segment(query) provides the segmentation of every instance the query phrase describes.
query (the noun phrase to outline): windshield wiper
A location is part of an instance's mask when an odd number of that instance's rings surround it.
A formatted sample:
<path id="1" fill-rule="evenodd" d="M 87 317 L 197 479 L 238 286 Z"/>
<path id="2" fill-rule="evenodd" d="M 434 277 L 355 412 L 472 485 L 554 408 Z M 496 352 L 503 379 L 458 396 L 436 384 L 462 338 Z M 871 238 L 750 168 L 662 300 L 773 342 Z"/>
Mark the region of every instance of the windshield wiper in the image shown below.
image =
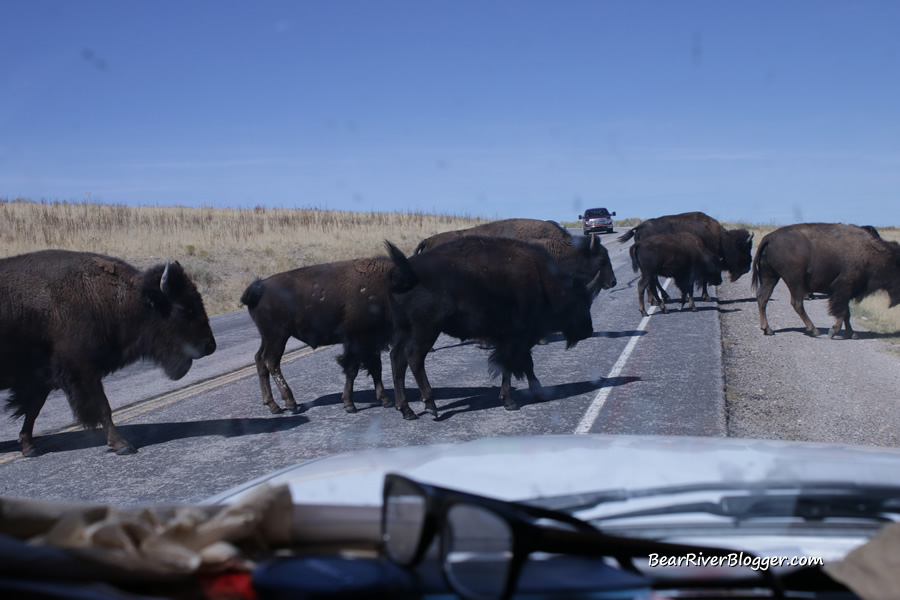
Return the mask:
<path id="1" fill-rule="evenodd" d="M 900 515 L 900 488 L 891 486 L 860 486 L 846 483 L 784 484 L 751 485 L 745 484 L 721 484 L 717 483 L 667 487 L 642 490 L 618 490 L 536 499 L 528 503 L 566 512 L 586 510 L 609 502 L 622 502 L 636 498 L 663 497 L 696 492 L 741 491 L 748 492 L 740 495 L 727 495 L 715 501 L 684 502 L 593 517 L 590 521 L 670 514 L 683 514 L 697 512 L 741 519 L 772 517 L 794 517 L 812 521 L 834 518 L 862 518 L 884 521 L 893 521 L 888 515 Z"/>

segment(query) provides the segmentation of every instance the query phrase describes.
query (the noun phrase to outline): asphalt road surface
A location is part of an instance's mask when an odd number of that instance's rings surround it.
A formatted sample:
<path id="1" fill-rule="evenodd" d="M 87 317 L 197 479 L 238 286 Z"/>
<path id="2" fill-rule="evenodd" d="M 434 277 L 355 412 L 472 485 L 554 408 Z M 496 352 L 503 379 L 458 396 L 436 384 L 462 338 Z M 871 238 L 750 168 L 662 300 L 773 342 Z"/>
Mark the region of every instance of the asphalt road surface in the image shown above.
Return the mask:
<path id="1" fill-rule="evenodd" d="M 421 418 L 405 422 L 397 410 L 382 408 L 365 373 L 356 380 L 358 414 L 345 414 L 340 400 L 344 377 L 335 361 L 339 346 L 313 350 L 293 340 L 282 364 L 285 376 L 303 410 L 299 414 L 272 415 L 262 403 L 253 357 L 260 339 L 245 310 L 211 319 L 218 346 L 216 354 L 197 361 L 184 379 L 172 383 L 158 368 L 136 364 L 105 379 L 105 386 L 120 432 L 140 450 L 132 456 L 118 456 L 108 450 L 102 431 L 86 431 L 74 425 L 66 400 L 58 391 L 51 395 L 36 423 L 34 440 L 43 454 L 35 458 L 22 458 L 17 441 L 21 421 L 0 419 L 0 495 L 124 504 L 196 502 L 271 471 L 313 458 L 348 450 L 405 446 L 415 453 L 417 445 L 508 435 L 590 433 L 664 434 L 715 436 L 726 435 L 721 336 L 717 302 L 697 302 L 697 312 L 675 310 L 642 318 L 637 309 L 636 274 L 632 273 L 627 244 L 614 242 L 620 233 L 602 236 L 609 250 L 619 285 L 600 293 L 593 305 L 594 336 L 567 351 L 560 335 L 534 350 L 535 369 L 550 399 L 536 403 L 524 382 L 514 382 L 520 411 L 505 411 L 499 398 L 499 379 L 488 375 L 486 350 L 442 336 L 426 363 L 440 413 L 437 419 L 425 413 L 411 374 L 406 380 L 411 405 Z M 389 359 L 384 354 L 385 380 L 391 393 Z"/>

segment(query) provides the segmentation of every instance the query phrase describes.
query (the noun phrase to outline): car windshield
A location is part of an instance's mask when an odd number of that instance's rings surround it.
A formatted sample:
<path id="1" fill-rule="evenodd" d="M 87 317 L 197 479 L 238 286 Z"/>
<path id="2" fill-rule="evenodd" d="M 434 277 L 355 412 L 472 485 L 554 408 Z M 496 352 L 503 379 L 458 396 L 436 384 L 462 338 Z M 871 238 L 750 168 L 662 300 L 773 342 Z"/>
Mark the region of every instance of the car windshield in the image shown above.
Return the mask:
<path id="1" fill-rule="evenodd" d="M 0 16 L 0 521 L 23 526 L 0 531 L 34 550 L 104 545 L 138 553 L 148 546 L 192 574 L 252 568 L 283 549 L 274 542 L 203 555 L 211 539 L 192 533 L 200 550 L 145 542 L 148 530 L 176 531 L 257 492 L 259 503 L 328 506 L 337 512 L 303 513 L 304 532 L 332 551 L 358 532 L 363 552 L 379 557 L 381 489 L 387 473 L 505 501 L 554 502 L 613 490 L 626 498 L 591 507 L 596 526 L 656 539 L 691 537 L 686 523 L 716 521 L 703 544 L 741 545 L 733 512 L 786 508 L 759 500 L 767 483 L 836 486 L 801 498 L 809 510 L 831 510 L 842 483 L 860 486 L 837 519 L 858 534 L 825 544 L 837 529 L 794 515 L 805 538 L 789 552 L 840 558 L 894 522 L 897 508 L 880 488 L 900 474 L 900 208 L 900 79 L 900 3 L 618 2 L 348 0 L 140 2 L 5 1 Z M 635 490 L 704 487 L 690 496 L 631 498 Z M 125 511 L 116 534 L 94 519 L 99 506 Z M 213 523 L 223 542 L 239 518 L 229 513 Z M 288 486 L 288 500 L 258 491 L 265 484 Z M 5 519 L 5 501 L 29 514 Z M 43 520 L 45 505 L 61 522 Z"/>

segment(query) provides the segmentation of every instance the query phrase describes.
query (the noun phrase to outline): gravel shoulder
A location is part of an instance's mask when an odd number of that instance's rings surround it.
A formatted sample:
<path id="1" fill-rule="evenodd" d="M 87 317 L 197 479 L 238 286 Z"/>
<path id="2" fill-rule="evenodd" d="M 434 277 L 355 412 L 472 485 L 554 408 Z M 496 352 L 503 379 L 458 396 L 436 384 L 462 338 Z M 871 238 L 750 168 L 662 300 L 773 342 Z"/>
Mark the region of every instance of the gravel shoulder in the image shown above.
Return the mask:
<path id="1" fill-rule="evenodd" d="M 900 446 L 900 363 L 896 336 L 866 331 L 864 321 L 855 315 L 851 323 L 861 339 L 851 341 L 838 335 L 830 341 L 825 334 L 834 320 L 827 313 L 827 301 L 821 295 L 806 303 L 806 310 L 820 331 L 815 339 L 805 334 L 802 322 L 790 304 L 790 295 L 783 282 L 779 282 L 768 305 L 767 314 L 775 336 L 764 336 L 760 329 L 756 300 L 750 285 L 751 278 L 749 273 L 735 283 L 725 283 L 717 289 L 721 321 L 725 385 L 727 430 L 730 437 L 794 440 L 884 446 Z"/>

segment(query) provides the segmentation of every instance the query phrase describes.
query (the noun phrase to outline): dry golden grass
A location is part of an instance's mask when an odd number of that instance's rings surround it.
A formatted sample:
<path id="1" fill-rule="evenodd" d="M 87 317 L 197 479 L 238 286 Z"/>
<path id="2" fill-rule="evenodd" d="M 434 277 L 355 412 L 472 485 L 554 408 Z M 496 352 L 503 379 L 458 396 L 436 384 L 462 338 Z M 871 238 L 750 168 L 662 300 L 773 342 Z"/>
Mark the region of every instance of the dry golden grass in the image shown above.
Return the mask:
<path id="1" fill-rule="evenodd" d="M 121 258 L 141 268 L 168 260 L 179 260 L 197 282 L 210 315 L 240 309 L 239 298 L 244 289 L 255 278 L 307 265 L 384 254 L 383 241 L 388 239 L 409 253 L 421 239 L 443 231 L 464 228 L 483 223 L 484 219 L 453 215 L 430 215 L 419 212 L 365 213 L 311 209 L 234 209 L 106 205 L 85 203 L 14 201 L 0 200 L 0 258 L 50 248 L 97 252 Z"/>

